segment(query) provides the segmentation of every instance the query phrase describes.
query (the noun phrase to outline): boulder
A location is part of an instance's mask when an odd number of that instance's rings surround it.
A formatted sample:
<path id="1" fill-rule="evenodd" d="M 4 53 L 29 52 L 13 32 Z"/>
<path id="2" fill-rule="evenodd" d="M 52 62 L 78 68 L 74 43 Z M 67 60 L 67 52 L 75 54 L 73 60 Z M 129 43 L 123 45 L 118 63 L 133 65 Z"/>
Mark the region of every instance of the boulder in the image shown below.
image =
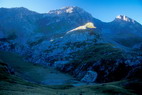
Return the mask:
<path id="1" fill-rule="evenodd" d="M 87 71 L 87 72 L 83 78 L 80 80 L 83 82 L 91 83 L 95 81 L 97 77 L 97 72 L 93 71 Z"/>

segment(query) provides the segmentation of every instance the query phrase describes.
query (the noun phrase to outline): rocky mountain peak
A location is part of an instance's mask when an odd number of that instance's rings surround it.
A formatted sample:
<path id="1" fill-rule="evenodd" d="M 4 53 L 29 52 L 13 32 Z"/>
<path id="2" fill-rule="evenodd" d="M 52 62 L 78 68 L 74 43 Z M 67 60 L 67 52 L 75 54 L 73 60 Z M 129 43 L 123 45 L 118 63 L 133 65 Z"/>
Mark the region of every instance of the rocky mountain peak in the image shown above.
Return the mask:
<path id="1" fill-rule="evenodd" d="M 62 10 L 63 10 L 67 13 L 74 13 L 72 12 L 79 10 L 77 9 L 81 10 L 79 7 L 71 6 L 67 7 L 62 8 Z"/>
<path id="2" fill-rule="evenodd" d="M 122 21 L 135 23 L 135 20 L 132 19 L 124 15 L 118 15 L 115 19 L 115 20 L 119 20 L 120 21 L 121 20 Z"/>
<path id="3" fill-rule="evenodd" d="M 78 13 L 79 14 L 83 13 L 86 14 L 84 13 L 90 14 L 88 13 L 81 8 L 74 6 L 66 6 L 68 7 L 63 7 L 63 8 L 49 11 L 48 14 L 58 14 L 56 15 L 67 14 Z"/>

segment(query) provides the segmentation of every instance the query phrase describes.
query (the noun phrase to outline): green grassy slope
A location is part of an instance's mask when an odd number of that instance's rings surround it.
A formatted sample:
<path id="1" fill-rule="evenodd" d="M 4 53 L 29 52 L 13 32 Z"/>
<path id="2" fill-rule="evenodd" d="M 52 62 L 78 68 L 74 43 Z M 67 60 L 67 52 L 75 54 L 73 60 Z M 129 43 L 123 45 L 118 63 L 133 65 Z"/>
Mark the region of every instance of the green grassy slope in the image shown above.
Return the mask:
<path id="1" fill-rule="evenodd" d="M 69 82 L 67 81 L 74 80 L 74 78 L 67 74 L 64 74 L 54 69 L 49 67 L 45 67 L 40 65 L 30 63 L 23 61 L 22 57 L 21 57 L 16 54 L 11 53 L 7 52 L 2 52 L 1 50 L 0 55 L 1 60 L 2 60 L 7 64 L 11 66 L 16 72 L 16 74 L 24 78 L 24 79 L 31 80 L 31 81 L 39 83 L 44 82 L 51 84 L 64 84 L 64 82 L 67 83 Z"/>
<path id="2" fill-rule="evenodd" d="M 11 67 L 7 66 L 10 65 L 14 67 L 18 72 L 23 72 L 21 71 L 28 72 L 32 68 L 41 68 L 41 67 L 37 65 L 34 67 L 31 63 L 31 65 L 28 64 L 29 67 L 25 66 L 24 65 L 28 65 L 22 59 L 22 57 L 20 57 L 17 55 L 11 53 L 5 52 L 0 52 L 0 95 L 116 95 L 120 94 L 123 95 L 135 95 L 130 92 L 130 90 L 125 89 L 122 84 L 128 82 L 126 81 L 122 81 L 110 83 L 102 84 L 98 84 L 90 86 L 86 86 L 74 87 L 70 85 L 56 85 L 50 86 L 38 84 L 32 83 L 22 79 L 23 78 L 18 77 L 14 74 L 9 73 L 8 70 Z M 23 64 L 23 67 L 21 67 L 19 66 Z M 30 76 L 35 76 L 33 75 L 32 75 Z M 38 78 L 36 79 L 41 79 L 39 78 Z"/>

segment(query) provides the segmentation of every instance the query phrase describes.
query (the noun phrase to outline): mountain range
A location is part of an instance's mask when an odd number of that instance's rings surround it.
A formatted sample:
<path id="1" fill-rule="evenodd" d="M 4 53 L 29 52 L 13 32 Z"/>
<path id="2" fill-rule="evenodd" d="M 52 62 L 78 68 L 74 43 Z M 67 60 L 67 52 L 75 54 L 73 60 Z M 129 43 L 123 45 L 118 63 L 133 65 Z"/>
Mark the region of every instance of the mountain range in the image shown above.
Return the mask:
<path id="1" fill-rule="evenodd" d="M 126 78 L 131 78 L 135 72 L 135 71 L 140 72 L 142 64 L 142 25 L 136 21 L 124 15 L 120 15 L 115 18 L 112 22 L 104 22 L 94 17 L 90 14 L 82 9 L 78 7 L 70 6 L 72 7 L 65 7 L 61 9 L 53 10 L 46 13 L 41 14 L 27 9 L 22 7 L 20 8 L 0 8 L 0 50 L 18 53 L 23 56 L 26 61 L 49 66 L 52 66 L 63 72 L 68 73 L 75 77 L 79 80 L 86 82 L 107 82 L 120 80 Z"/>

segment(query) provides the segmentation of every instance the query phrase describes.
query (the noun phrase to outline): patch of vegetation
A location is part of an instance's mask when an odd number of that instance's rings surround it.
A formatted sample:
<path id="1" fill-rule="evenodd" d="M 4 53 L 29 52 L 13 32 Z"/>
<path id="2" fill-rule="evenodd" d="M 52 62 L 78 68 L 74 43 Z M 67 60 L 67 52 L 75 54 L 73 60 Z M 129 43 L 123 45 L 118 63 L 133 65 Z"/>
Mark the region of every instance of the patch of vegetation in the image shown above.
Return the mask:
<path id="1" fill-rule="evenodd" d="M 127 38 L 115 38 L 114 40 L 119 43 L 127 47 L 131 47 L 131 48 L 138 43 L 141 43 L 142 39 L 141 37 L 134 37 L 134 34 L 133 37 L 129 37 L 129 39 Z"/>
<path id="2" fill-rule="evenodd" d="M 40 39 L 39 39 L 33 42 L 29 42 L 29 44 L 31 47 L 37 45 L 41 43 L 46 39 L 44 38 Z"/>
<path id="3" fill-rule="evenodd" d="M 81 64 L 86 63 L 95 62 L 99 60 L 108 60 L 119 59 L 123 57 L 122 55 L 122 51 L 120 49 L 114 48 L 113 48 L 111 44 L 95 44 L 91 46 L 86 48 L 83 50 L 76 52 L 72 55 L 74 60 L 76 64 Z"/>

